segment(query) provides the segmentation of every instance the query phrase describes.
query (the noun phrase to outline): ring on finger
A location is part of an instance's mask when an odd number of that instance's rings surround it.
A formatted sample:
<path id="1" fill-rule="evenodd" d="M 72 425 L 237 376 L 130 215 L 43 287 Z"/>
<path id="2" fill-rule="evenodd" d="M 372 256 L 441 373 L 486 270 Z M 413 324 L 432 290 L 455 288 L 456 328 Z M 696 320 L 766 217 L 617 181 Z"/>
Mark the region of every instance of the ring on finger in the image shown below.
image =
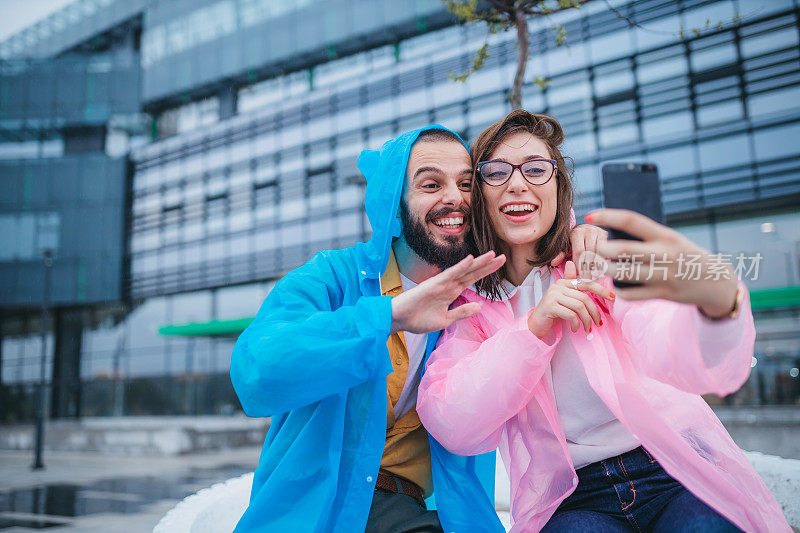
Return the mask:
<path id="1" fill-rule="evenodd" d="M 573 287 L 573 288 L 577 289 L 582 282 L 582 279 L 579 278 L 571 280 L 571 284 Z"/>

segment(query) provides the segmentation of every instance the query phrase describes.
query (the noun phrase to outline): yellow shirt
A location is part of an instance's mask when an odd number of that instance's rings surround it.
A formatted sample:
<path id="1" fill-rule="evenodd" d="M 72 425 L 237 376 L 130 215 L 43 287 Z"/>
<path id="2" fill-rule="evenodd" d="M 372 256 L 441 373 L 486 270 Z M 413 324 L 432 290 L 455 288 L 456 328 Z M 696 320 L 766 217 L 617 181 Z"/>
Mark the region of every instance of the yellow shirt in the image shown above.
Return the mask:
<path id="1" fill-rule="evenodd" d="M 395 420 L 394 407 L 401 395 L 406 381 L 409 365 L 409 358 L 403 332 L 392 333 L 387 342 L 387 346 L 394 370 L 387 378 L 387 420 L 386 441 L 381 463 L 381 468 L 415 483 L 422 488 L 424 496 L 428 497 L 433 492 L 433 486 L 430 463 L 430 453 L 427 435 L 414 406 L 399 419 Z M 390 256 L 386 271 L 381 278 L 382 295 L 396 296 L 402 292 L 402 284 L 394 252 L 390 250 Z"/>

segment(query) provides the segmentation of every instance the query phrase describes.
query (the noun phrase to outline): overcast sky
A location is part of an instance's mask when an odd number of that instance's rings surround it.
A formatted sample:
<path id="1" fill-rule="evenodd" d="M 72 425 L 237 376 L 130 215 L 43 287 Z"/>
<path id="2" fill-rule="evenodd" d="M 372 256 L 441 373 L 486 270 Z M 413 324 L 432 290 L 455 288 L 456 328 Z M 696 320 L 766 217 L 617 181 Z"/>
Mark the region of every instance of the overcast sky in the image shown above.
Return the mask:
<path id="1" fill-rule="evenodd" d="M 8 37 L 18 32 L 66 5 L 73 2 L 75 0 L 0 0 L 0 41 L 4 40 Z"/>

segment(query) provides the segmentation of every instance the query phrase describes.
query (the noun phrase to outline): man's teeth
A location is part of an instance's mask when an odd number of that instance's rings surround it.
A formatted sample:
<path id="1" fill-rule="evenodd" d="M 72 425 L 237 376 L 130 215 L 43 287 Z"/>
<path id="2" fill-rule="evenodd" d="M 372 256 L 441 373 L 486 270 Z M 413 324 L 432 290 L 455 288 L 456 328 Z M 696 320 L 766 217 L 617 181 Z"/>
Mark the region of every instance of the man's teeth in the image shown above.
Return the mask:
<path id="1" fill-rule="evenodd" d="M 464 217 L 451 217 L 449 218 L 439 219 L 434 221 L 435 225 L 449 229 L 455 229 L 461 226 L 464 221 Z"/>
<path id="2" fill-rule="evenodd" d="M 514 204 L 505 206 L 500 210 L 504 213 L 524 211 L 535 211 L 537 208 L 537 206 L 530 204 Z"/>

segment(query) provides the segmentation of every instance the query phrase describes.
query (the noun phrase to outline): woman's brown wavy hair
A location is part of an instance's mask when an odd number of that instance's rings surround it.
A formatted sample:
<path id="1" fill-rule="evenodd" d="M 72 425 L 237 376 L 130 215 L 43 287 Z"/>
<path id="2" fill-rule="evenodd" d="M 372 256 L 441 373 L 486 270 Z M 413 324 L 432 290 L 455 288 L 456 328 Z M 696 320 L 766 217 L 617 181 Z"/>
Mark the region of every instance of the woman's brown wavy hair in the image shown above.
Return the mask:
<path id="1" fill-rule="evenodd" d="M 560 150 L 564 138 L 563 129 L 557 120 L 547 115 L 530 113 L 523 110 L 515 110 L 482 132 L 473 144 L 471 150 L 473 173 L 473 185 L 471 195 L 471 218 L 474 242 L 478 255 L 491 250 L 498 251 L 499 240 L 491 224 L 482 187 L 489 187 L 481 181 L 477 173 L 477 163 L 489 160 L 500 143 L 513 134 L 524 132 L 529 133 L 545 143 L 552 159 L 556 160 L 557 200 L 556 216 L 552 227 L 533 246 L 529 263 L 535 267 L 548 265 L 559 253 L 569 251 L 570 217 L 574 194 L 571 169 L 567 166 Z M 505 266 L 501 269 L 477 282 L 476 287 L 482 293 L 494 299 L 501 298 L 501 282 L 505 275 Z"/>

